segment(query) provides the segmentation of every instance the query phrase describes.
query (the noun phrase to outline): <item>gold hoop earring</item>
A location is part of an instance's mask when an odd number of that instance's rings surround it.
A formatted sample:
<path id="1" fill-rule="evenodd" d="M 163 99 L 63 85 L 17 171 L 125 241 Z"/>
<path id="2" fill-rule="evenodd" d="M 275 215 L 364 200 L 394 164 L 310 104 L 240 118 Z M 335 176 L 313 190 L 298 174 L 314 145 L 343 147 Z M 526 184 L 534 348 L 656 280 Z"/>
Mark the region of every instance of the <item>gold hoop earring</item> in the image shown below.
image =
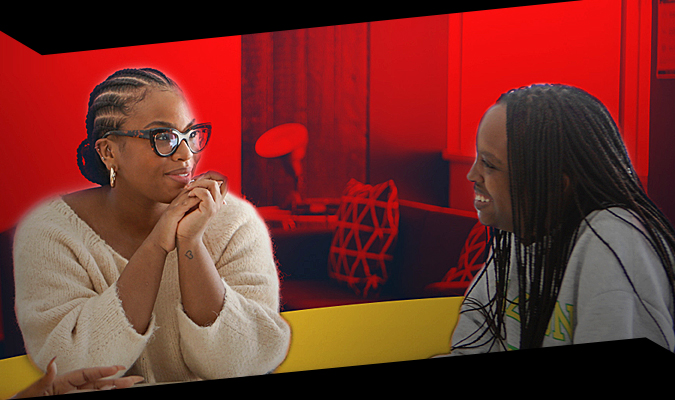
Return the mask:
<path id="1" fill-rule="evenodd" d="M 110 187 L 113 188 L 115 187 L 116 173 L 114 167 L 111 167 L 110 170 Z"/>

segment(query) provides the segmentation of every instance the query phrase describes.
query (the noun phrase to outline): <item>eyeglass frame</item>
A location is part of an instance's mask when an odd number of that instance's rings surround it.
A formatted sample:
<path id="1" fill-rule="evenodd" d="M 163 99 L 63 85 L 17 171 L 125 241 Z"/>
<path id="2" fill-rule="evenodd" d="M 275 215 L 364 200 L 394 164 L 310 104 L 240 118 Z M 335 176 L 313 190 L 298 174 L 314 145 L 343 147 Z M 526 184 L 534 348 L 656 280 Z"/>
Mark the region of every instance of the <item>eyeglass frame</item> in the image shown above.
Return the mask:
<path id="1" fill-rule="evenodd" d="M 102 139 L 112 135 L 147 139 L 150 140 L 152 148 L 157 155 L 161 157 L 168 157 L 174 154 L 180 146 L 183 141 L 185 141 L 188 148 L 193 154 L 197 154 L 204 150 L 210 138 L 212 127 L 211 123 L 200 123 L 191 127 L 184 133 L 175 128 L 163 127 L 142 130 L 114 131 L 107 132 L 100 138 Z M 177 135 L 179 139 L 178 144 L 173 148 L 169 154 L 162 154 L 157 150 L 155 142 L 155 135 L 161 131 L 169 131 Z M 195 151 L 191 148 L 188 140 L 190 132 L 208 127 L 206 141 L 201 150 Z"/>

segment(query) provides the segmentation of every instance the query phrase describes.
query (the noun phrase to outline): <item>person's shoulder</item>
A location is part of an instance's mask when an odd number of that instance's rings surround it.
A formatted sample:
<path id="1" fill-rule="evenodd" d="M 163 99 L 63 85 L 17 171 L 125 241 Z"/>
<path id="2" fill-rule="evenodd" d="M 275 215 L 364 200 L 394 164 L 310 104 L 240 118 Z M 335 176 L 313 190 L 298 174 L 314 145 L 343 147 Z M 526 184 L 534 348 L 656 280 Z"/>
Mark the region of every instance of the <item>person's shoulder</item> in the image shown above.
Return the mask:
<path id="1" fill-rule="evenodd" d="M 67 207 L 62 197 L 57 196 L 44 199 L 35 204 L 25 213 L 17 225 L 17 229 L 21 229 L 35 224 L 44 225 L 58 222 L 66 217 L 66 212 L 65 207 Z"/>
<path id="2" fill-rule="evenodd" d="M 270 236 L 265 222 L 258 212 L 256 208 L 252 203 L 241 196 L 236 194 L 228 193 L 225 199 L 226 203 L 221 206 L 219 212 L 215 215 L 205 233 L 204 239 L 206 244 L 212 248 L 217 248 L 224 245 L 236 237 L 252 239 Z"/>
<path id="3" fill-rule="evenodd" d="M 17 230 L 22 229 L 38 229 L 43 232 L 46 229 L 65 231 L 69 230 L 86 231 L 88 227 L 82 216 L 86 216 L 91 213 L 93 208 L 92 204 L 96 202 L 100 197 L 100 188 L 92 188 L 66 194 L 54 195 L 41 200 L 25 213 L 17 225 Z"/>
<path id="4" fill-rule="evenodd" d="M 67 204 L 63 201 L 62 197 L 50 197 L 35 204 L 21 219 L 17 224 L 14 239 L 15 246 L 24 242 L 37 243 L 45 243 L 54 238 L 72 236 L 73 232 L 76 228 L 73 222 L 72 211 Z"/>
<path id="5" fill-rule="evenodd" d="M 606 209 L 595 210 L 590 213 L 581 224 L 582 229 L 588 229 L 589 226 L 596 230 L 606 231 L 607 233 L 618 232 L 622 233 L 631 232 L 637 233 L 637 229 L 644 232 L 644 227 L 638 218 L 634 211 L 619 207 L 604 208 Z"/>
<path id="6" fill-rule="evenodd" d="M 236 194 L 231 192 L 228 192 L 225 197 L 226 205 L 225 203 L 224 207 L 228 207 L 232 206 L 232 207 L 245 209 L 249 210 L 254 208 L 253 204 L 240 194 Z"/>
<path id="7" fill-rule="evenodd" d="M 651 247 L 650 242 L 653 238 L 650 237 L 645 227 L 634 211 L 619 207 L 612 207 L 591 212 L 580 225 L 577 243 L 592 246 L 602 243 L 604 247 L 611 248 L 614 252 L 625 253 L 639 253 L 645 249 L 649 250 Z"/>
<path id="8" fill-rule="evenodd" d="M 228 193 L 225 198 L 226 203 L 222 205 L 218 214 L 216 217 L 216 224 L 223 226 L 224 225 L 235 225 L 239 226 L 252 223 L 257 224 L 265 224 L 257 209 L 250 201 L 240 195 L 232 193 Z"/>
<path id="9" fill-rule="evenodd" d="M 240 195 L 232 193 L 227 193 L 225 199 L 225 203 L 221 207 L 221 214 L 236 214 L 241 215 L 252 216 L 257 215 L 257 211 L 254 205 L 249 201 Z"/>

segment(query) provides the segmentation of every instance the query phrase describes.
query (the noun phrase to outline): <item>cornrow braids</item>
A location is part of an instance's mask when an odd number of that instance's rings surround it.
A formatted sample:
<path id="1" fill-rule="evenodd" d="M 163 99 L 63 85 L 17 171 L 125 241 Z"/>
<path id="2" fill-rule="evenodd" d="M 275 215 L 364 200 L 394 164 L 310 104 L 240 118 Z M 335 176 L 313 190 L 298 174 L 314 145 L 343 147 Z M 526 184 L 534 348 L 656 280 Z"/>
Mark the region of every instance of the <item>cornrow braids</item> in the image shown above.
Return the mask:
<path id="1" fill-rule="evenodd" d="M 123 69 L 115 72 L 94 88 L 89 97 L 88 110 L 85 123 L 88 136 L 82 141 L 77 150 L 78 167 L 85 178 L 92 182 L 102 186 L 110 184 L 108 171 L 99 156 L 95 148 L 96 141 L 109 131 L 118 130 L 126 120 L 134 105 L 143 99 L 150 88 L 157 88 L 167 90 L 180 90 L 176 83 L 160 71 L 150 68 L 143 68 L 139 69 Z"/>
<path id="2" fill-rule="evenodd" d="M 488 317 L 493 321 L 486 323 L 495 334 L 491 340 L 503 341 L 505 297 L 509 268 L 515 268 L 518 276 L 518 303 L 521 329 L 520 349 L 541 347 L 555 306 L 562 281 L 581 224 L 592 211 L 619 207 L 632 211 L 647 233 L 638 228 L 659 256 L 670 283 L 671 295 L 675 298 L 675 274 L 674 270 L 675 234 L 672 225 L 646 194 L 631 163 L 617 126 L 605 106 L 593 96 L 580 89 L 564 85 L 541 84 L 514 89 L 501 95 L 496 103 L 506 104 L 507 149 L 514 229 L 513 233 L 492 229 L 491 249 L 497 274 L 496 291 L 489 305 L 496 310 Z M 588 224 L 594 234 L 609 248 L 608 243 Z M 632 285 L 624 267 L 624 275 Z M 622 262 L 610 247 L 622 267 Z"/>

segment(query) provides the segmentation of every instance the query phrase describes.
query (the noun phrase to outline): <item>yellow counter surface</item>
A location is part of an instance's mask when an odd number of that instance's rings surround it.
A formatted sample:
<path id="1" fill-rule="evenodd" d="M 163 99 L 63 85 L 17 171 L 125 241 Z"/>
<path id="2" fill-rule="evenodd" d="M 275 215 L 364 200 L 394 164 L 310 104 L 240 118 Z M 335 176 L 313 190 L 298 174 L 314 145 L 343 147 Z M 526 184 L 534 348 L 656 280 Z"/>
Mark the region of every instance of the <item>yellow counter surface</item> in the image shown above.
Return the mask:
<path id="1" fill-rule="evenodd" d="M 291 343 L 286 359 L 274 372 L 281 373 L 423 359 L 448 352 L 452 332 L 457 321 L 459 308 L 463 297 L 435 298 L 380 302 L 282 312 L 283 316 L 292 328 Z M 27 355 L 0 360 L 0 399 L 6 399 L 29 385 L 44 374 L 34 365 Z"/>

